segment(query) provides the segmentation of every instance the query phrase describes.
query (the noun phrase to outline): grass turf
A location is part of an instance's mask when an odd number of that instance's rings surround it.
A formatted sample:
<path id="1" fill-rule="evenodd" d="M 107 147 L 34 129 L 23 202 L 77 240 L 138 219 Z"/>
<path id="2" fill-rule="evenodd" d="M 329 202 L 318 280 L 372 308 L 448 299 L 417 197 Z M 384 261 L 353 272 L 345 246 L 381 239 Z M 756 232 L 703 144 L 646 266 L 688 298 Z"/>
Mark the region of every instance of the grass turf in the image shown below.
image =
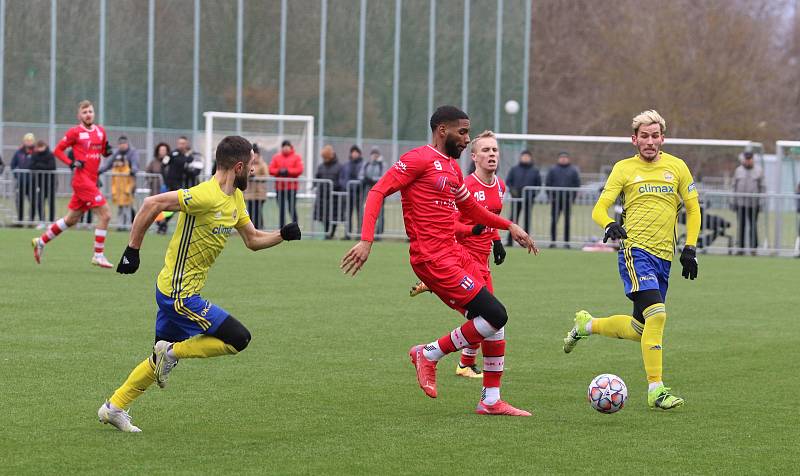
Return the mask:
<path id="1" fill-rule="evenodd" d="M 203 294 L 248 325 L 254 337 L 250 347 L 239 356 L 181 362 L 164 391 L 154 386 L 133 405 L 131 413 L 142 434 L 123 434 L 96 422 L 96 409 L 150 351 L 155 311 L 154 280 L 162 264 L 167 238 L 149 234 L 142 252 L 142 267 L 136 275 L 124 276 L 90 266 L 91 232 L 69 231 L 47 246 L 42 266 L 34 264 L 28 241 L 36 231 L 0 229 L 0 293 L 3 310 L 0 415 L 0 473 L 144 474 L 148 472 L 194 473 L 461 474 L 644 472 L 703 473 L 785 473 L 796 467 L 798 414 L 793 397 L 800 343 L 797 329 L 797 261 L 763 258 L 701 257 L 699 281 L 682 280 L 676 263 L 669 295 L 665 346 L 666 382 L 688 401 L 685 407 L 669 413 L 648 411 L 639 344 L 593 337 L 565 356 L 560 342 L 576 309 L 585 308 L 597 315 L 630 311 L 616 272 L 615 255 L 545 249 L 539 257 L 526 256 L 516 247 L 495 274 L 497 294 L 510 312 L 504 398 L 535 413 L 531 419 L 474 416 L 481 383 L 453 377 L 455 358 L 447 357 L 439 366 L 439 399 L 429 400 L 418 388 L 406 352 L 412 344 L 430 341 L 460 323 L 459 317 L 430 294 L 408 299 L 407 290 L 414 280 L 404 243 L 377 243 L 363 273 L 353 280 L 338 273 L 338 261 L 352 242 L 302 241 L 253 254 L 234 236 L 211 273 Z M 616 372 L 628 383 L 630 399 L 622 411 L 612 416 L 591 410 L 584 394 L 593 375 Z M 107 240 L 110 260 L 117 261 L 127 240 L 124 234 L 112 232 Z"/>

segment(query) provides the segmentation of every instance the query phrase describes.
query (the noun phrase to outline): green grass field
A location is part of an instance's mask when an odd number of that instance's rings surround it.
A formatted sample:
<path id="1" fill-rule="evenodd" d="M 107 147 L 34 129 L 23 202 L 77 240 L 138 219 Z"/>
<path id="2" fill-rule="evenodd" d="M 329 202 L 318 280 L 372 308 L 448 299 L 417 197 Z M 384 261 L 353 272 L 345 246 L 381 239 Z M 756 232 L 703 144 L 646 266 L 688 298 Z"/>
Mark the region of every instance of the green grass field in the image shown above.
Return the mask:
<path id="1" fill-rule="evenodd" d="M 419 389 L 406 353 L 411 344 L 430 341 L 459 324 L 461 318 L 431 295 L 408 299 L 408 287 L 416 280 L 408 264 L 405 243 L 377 243 L 363 273 L 354 279 L 339 274 L 338 261 L 352 242 L 301 241 L 253 254 L 234 236 L 212 271 L 204 295 L 244 322 L 254 335 L 250 347 L 239 356 L 181 362 L 165 390 L 154 386 L 132 406 L 131 415 L 143 434 L 123 434 L 96 421 L 96 409 L 150 351 L 155 313 L 154 280 L 162 264 L 167 238 L 149 234 L 142 251 L 142 266 L 136 275 L 124 276 L 89 266 L 92 239 L 89 231 L 68 231 L 47 247 L 42 266 L 34 264 L 29 243 L 36 230 L 0 229 L 0 302 L 2 306 L 0 381 L 0 474 L 228 474 L 365 474 L 736 473 L 794 473 L 800 434 L 796 395 L 800 334 L 797 330 L 798 260 L 701 256 L 699 281 L 684 281 L 675 267 L 669 296 L 665 348 L 666 381 L 688 404 L 672 413 L 648 411 L 639 345 L 595 336 L 565 356 L 560 343 L 575 311 L 584 307 L 597 315 L 630 311 L 616 272 L 615 255 L 544 249 L 539 257 L 527 256 L 516 247 L 495 273 L 497 294 L 510 312 L 504 398 L 535 413 L 530 419 L 473 415 L 481 384 L 452 376 L 456 360 L 448 356 L 439 366 L 439 399 L 429 400 Z M 618 373 L 628 384 L 630 396 L 625 408 L 615 415 L 601 415 L 589 407 L 585 395 L 591 377 L 604 372 Z M 127 241 L 126 235 L 112 232 L 107 240 L 109 259 L 116 263 Z"/>

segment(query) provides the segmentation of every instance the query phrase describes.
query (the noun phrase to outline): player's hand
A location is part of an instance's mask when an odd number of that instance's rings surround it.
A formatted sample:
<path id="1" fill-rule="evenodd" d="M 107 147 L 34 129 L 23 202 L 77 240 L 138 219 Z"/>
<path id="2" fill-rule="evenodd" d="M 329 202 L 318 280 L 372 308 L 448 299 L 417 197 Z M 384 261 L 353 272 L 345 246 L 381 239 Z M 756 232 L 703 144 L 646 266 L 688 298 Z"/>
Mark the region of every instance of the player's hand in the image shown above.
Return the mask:
<path id="1" fill-rule="evenodd" d="M 618 223 L 615 221 L 606 226 L 603 241 L 605 244 L 609 239 L 614 240 L 618 240 L 623 238 L 627 238 L 627 234 L 625 229 Z"/>
<path id="2" fill-rule="evenodd" d="M 293 222 L 283 226 L 280 230 L 280 234 L 282 239 L 286 241 L 301 240 L 301 231 L 297 222 Z"/>
<path id="3" fill-rule="evenodd" d="M 501 265 L 504 261 L 506 256 L 506 252 L 502 243 L 502 240 L 494 240 L 492 248 L 494 259 L 494 265 Z"/>
<path id="4" fill-rule="evenodd" d="M 372 242 L 362 240 L 352 247 L 346 254 L 341 261 L 340 266 L 344 273 L 355 276 L 367 261 L 369 254 L 371 250 Z"/>
<path id="5" fill-rule="evenodd" d="M 533 252 L 535 255 L 539 255 L 539 250 L 534 241 L 519 225 L 512 223 L 508 230 L 510 232 L 512 239 L 525 249 L 526 247 L 529 253 Z"/>
<path id="6" fill-rule="evenodd" d="M 115 271 L 121 274 L 132 274 L 137 271 L 140 263 L 139 254 L 139 249 L 137 249 L 127 246 Z"/>
<path id="7" fill-rule="evenodd" d="M 680 256 L 680 262 L 683 268 L 682 275 L 684 278 L 693 280 L 697 278 L 698 272 L 698 262 L 696 256 L 696 248 L 692 246 L 684 246 L 684 247 Z"/>
<path id="8" fill-rule="evenodd" d="M 477 224 L 473 226 L 471 231 L 472 235 L 480 235 L 485 230 L 486 226 L 481 224 Z"/>
<path id="9" fill-rule="evenodd" d="M 84 162 L 80 160 L 76 159 L 75 160 L 74 159 L 70 165 L 70 168 L 75 169 L 80 169 L 84 167 Z"/>

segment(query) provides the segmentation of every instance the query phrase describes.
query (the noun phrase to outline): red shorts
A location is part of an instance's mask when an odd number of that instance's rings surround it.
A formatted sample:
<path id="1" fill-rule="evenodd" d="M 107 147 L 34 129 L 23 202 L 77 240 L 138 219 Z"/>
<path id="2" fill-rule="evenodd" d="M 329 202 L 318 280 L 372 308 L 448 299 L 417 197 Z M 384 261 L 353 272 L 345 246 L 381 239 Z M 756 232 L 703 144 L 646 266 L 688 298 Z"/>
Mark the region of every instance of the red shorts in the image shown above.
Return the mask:
<path id="1" fill-rule="evenodd" d="M 477 262 L 471 254 L 461 245 L 456 244 L 449 253 L 435 260 L 412 264 L 412 269 L 422 282 L 447 305 L 463 314 L 465 307 L 478 293 L 486 284 L 485 277 L 488 273 L 488 265 Z"/>
<path id="2" fill-rule="evenodd" d="M 75 189 L 68 205 L 69 210 L 85 212 L 92 208 L 100 207 L 107 204 L 106 200 L 100 191 L 96 188 Z"/>
<path id="3" fill-rule="evenodd" d="M 489 265 L 489 253 L 466 248 L 472 257 L 481 267 L 483 275 L 484 282 L 486 286 L 488 291 L 493 294 L 493 286 L 491 273 Z"/>

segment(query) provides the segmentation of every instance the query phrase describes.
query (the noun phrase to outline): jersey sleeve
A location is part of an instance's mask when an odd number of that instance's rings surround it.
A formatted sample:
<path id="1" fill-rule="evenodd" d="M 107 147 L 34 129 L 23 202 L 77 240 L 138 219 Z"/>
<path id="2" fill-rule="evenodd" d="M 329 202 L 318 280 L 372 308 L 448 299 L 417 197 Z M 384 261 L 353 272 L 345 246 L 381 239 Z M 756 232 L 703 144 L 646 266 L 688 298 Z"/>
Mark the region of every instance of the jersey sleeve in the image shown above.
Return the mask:
<path id="1" fill-rule="evenodd" d="M 237 218 L 238 216 L 235 226 L 237 229 L 245 226 L 252 221 L 249 216 L 243 194 L 241 191 L 237 190 L 236 196 Z"/>
<path id="2" fill-rule="evenodd" d="M 76 142 L 76 133 L 74 129 L 69 129 L 64 136 L 58 143 L 54 149 L 53 152 L 56 158 L 68 165 L 71 165 L 73 161 L 66 155 L 65 150 L 68 148 L 73 146 Z"/>
<path id="3" fill-rule="evenodd" d="M 179 189 L 178 194 L 179 204 L 181 211 L 189 215 L 196 215 L 208 210 L 212 203 L 210 194 L 202 188 L 202 184 L 198 185 L 188 189 Z"/>
<path id="4" fill-rule="evenodd" d="M 608 208 L 614 203 L 621 192 L 625 183 L 625 179 L 621 163 L 618 162 L 613 168 L 609 176 L 601 194 L 592 212 L 592 219 L 603 228 L 615 220 L 608 216 Z"/>
<path id="5" fill-rule="evenodd" d="M 419 175 L 423 173 L 426 165 L 422 157 L 417 153 L 412 151 L 404 155 L 389 169 L 385 175 L 393 178 L 395 183 L 399 189 L 403 189 L 416 179 Z"/>
<path id="6" fill-rule="evenodd" d="M 690 171 L 685 162 L 681 161 L 680 165 L 679 188 L 679 194 L 684 202 L 690 199 L 699 197 L 694 180 Z"/>

